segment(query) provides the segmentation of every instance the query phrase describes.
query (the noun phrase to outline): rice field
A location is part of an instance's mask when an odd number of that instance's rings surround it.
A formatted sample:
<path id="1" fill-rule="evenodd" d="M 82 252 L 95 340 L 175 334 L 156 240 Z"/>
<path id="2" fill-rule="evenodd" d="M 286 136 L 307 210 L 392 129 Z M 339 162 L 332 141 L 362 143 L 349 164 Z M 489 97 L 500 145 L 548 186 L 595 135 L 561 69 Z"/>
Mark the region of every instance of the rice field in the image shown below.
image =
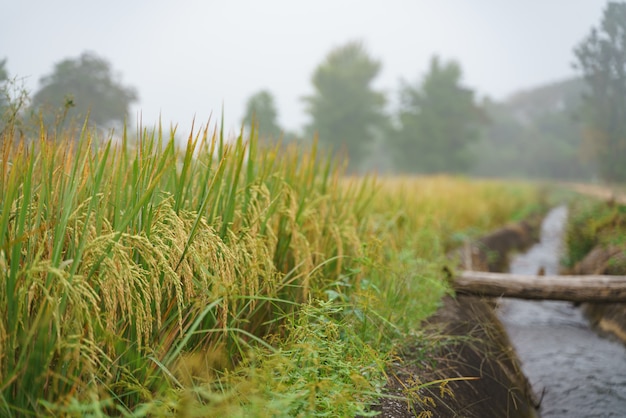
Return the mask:
<path id="1" fill-rule="evenodd" d="M 528 185 L 444 177 L 407 178 L 345 177 L 344 164 L 325 155 L 316 146 L 260 147 L 254 139 L 226 141 L 220 129 L 206 127 L 189 136 L 185 147 L 177 146 L 173 133 L 140 129 L 137 141 L 103 141 L 85 129 L 77 142 L 71 134 L 15 139 L 12 131 L 3 133 L 0 164 L 0 416 L 199 416 L 341 416 L 368 415 L 368 406 L 378 398 L 386 379 L 385 366 L 394 360 L 394 345 L 419 331 L 420 320 L 432 313 L 449 290 L 443 276 L 446 252 L 464 240 L 526 214 L 540 201 L 537 190 Z"/>

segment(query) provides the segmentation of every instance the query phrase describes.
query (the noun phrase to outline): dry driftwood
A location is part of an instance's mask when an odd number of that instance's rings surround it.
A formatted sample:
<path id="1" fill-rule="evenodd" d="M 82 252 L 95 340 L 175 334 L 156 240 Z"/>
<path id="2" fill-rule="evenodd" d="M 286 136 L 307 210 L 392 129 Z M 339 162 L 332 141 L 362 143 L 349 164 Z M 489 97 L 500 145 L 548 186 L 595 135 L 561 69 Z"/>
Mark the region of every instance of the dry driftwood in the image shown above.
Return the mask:
<path id="1" fill-rule="evenodd" d="M 579 302 L 626 302 L 626 276 L 589 275 L 585 276 L 556 276 L 508 274 L 473 271 L 461 271 L 454 277 L 453 286 L 458 293 L 497 297 L 508 297 L 526 299 L 542 299 L 561 300 Z"/>

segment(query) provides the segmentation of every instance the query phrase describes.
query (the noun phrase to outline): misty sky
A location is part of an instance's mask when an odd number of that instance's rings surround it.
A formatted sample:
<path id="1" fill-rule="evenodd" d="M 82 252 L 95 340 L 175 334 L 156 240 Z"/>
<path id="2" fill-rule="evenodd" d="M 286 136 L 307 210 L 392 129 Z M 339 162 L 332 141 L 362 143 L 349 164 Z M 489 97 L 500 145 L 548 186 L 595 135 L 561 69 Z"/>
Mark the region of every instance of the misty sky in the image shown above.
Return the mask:
<path id="1" fill-rule="evenodd" d="M 332 48 L 353 40 L 361 40 L 372 57 L 381 60 L 383 68 L 375 87 L 383 89 L 394 99 L 400 79 L 416 81 L 421 79 L 433 54 L 460 62 L 464 73 L 464 84 L 476 90 L 479 95 L 500 99 L 518 90 L 572 76 L 573 49 L 600 21 L 606 1 L 600 0 L 358 0 L 291 1 L 287 0 L 193 0 L 111 0 L 107 1 L 53 0 L 4 0 L 0 12 L 0 59 L 6 57 L 10 75 L 24 77 L 27 88 L 35 92 L 40 77 L 51 72 L 54 63 L 90 50 L 107 59 L 120 74 L 123 83 L 137 88 L 141 101 L 133 110 L 134 118 L 141 112 L 145 124 L 154 125 L 160 114 L 166 126 L 172 121 L 185 130 L 195 116 L 196 122 L 217 121 L 224 106 L 226 125 L 231 131 L 239 128 L 247 97 L 261 89 L 268 89 L 276 96 L 281 126 L 297 131 L 307 120 L 301 97 L 312 92 L 310 80 L 315 68 Z"/>

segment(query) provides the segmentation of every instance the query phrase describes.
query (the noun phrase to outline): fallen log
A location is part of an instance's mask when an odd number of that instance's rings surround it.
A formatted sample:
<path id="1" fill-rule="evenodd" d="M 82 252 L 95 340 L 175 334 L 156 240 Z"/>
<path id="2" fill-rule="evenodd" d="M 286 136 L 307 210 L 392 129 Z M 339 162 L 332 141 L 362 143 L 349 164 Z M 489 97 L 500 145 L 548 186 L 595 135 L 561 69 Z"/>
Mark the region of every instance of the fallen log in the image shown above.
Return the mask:
<path id="1" fill-rule="evenodd" d="M 506 297 L 526 299 L 541 299 L 560 300 L 578 302 L 626 302 L 626 276 L 587 275 L 583 276 L 558 276 L 507 274 L 465 270 L 457 273 L 452 282 L 453 286 L 457 293 L 496 297 Z"/>

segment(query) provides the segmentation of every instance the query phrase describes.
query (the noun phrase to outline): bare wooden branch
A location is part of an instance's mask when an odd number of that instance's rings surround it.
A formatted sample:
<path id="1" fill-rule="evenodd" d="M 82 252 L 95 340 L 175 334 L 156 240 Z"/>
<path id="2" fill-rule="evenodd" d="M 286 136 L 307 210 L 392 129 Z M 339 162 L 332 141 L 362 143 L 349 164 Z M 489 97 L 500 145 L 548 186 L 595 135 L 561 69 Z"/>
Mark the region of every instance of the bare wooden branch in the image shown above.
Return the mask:
<path id="1" fill-rule="evenodd" d="M 496 273 L 473 271 L 460 271 L 452 282 L 457 293 L 461 293 L 497 297 L 508 297 L 526 299 L 541 299 L 562 300 L 578 302 L 626 302 L 626 276 L 589 275 L 585 276 L 542 276 Z"/>

